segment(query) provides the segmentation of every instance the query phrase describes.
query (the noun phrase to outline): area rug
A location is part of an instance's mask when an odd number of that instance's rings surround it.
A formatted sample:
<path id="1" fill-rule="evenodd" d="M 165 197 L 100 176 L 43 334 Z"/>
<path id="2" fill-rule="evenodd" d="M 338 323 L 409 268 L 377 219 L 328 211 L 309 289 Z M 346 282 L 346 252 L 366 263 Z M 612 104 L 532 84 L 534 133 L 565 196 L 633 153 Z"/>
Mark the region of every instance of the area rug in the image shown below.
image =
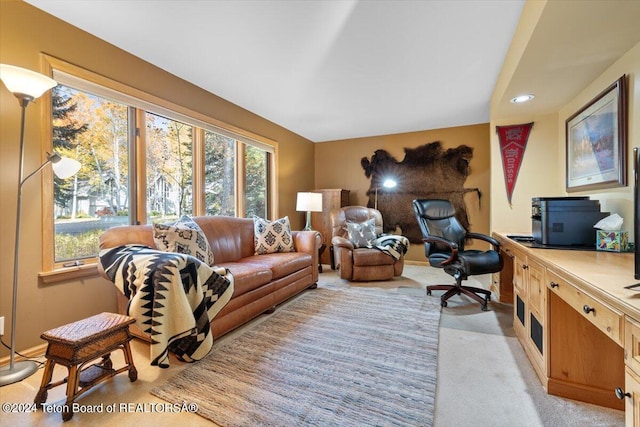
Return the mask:
<path id="1" fill-rule="evenodd" d="M 162 385 L 153 389 L 151 393 L 171 403 L 193 402 L 198 404 L 198 414 L 222 426 L 432 426 L 436 388 L 438 333 L 440 317 L 439 300 L 420 294 L 402 293 L 395 289 L 377 289 L 330 285 L 306 291 L 294 300 L 280 308 L 266 320 L 225 344 L 214 348 L 206 358 L 188 367 Z"/>

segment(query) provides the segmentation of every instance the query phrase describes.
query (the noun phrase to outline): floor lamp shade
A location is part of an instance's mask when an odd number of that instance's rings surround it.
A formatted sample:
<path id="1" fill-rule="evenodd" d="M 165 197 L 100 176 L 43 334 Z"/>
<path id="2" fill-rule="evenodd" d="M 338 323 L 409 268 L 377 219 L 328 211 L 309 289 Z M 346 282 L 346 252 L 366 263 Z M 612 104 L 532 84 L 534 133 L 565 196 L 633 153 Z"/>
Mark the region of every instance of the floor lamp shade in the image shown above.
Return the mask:
<path id="1" fill-rule="evenodd" d="M 27 69 L 5 64 L 0 64 L 0 78 L 9 91 L 13 93 L 16 97 L 21 98 L 25 96 L 30 98 L 30 100 L 40 97 L 43 93 L 57 85 L 55 80 L 36 72 Z"/>
<path id="2" fill-rule="evenodd" d="M 17 195 L 13 277 L 13 293 L 12 302 L 10 358 L 9 365 L 0 369 L 0 386 L 11 384 L 23 380 L 36 372 L 38 366 L 35 362 L 28 360 L 15 362 L 17 304 L 20 246 L 22 196 L 23 184 L 49 164 L 55 165 L 54 172 L 61 177 L 69 177 L 76 173 L 79 169 L 80 164 L 76 161 L 64 159 L 57 153 L 50 154 L 41 166 L 26 176 L 24 174 L 24 142 L 26 109 L 30 102 L 51 88 L 56 86 L 56 82 L 48 77 L 32 71 L 5 64 L 0 64 L 0 78 L 9 91 L 18 99 L 21 109 L 20 152 Z"/>
<path id="3" fill-rule="evenodd" d="M 58 178 L 62 179 L 66 179 L 75 175 L 81 168 L 81 164 L 77 160 L 64 157 L 61 157 L 58 153 L 54 153 L 48 157 L 52 164 L 52 168 L 54 173 Z"/>
<path id="4" fill-rule="evenodd" d="M 298 192 L 297 195 L 296 211 L 306 211 L 306 224 L 304 230 L 311 230 L 311 212 L 322 212 L 322 193 L 304 192 Z"/>

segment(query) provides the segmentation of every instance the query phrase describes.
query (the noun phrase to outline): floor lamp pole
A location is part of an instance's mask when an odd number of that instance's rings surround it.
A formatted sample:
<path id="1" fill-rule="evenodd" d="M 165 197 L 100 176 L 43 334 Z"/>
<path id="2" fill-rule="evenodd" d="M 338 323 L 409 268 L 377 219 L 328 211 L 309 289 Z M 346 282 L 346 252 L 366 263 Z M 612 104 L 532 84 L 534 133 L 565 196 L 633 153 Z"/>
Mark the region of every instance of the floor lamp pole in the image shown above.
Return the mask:
<path id="1" fill-rule="evenodd" d="M 13 289 L 11 325 L 11 336 L 10 361 L 9 368 L 0 370 L 0 386 L 2 386 L 20 381 L 30 376 L 35 373 L 38 367 L 36 363 L 32 361 L 25 361 L 15 362 L 15 347 L 18 285 L 19 253 L 19 249 L 21 218 L 22 190 L 24 181 L 38 172 L 50 161 L 48 161 L 30 175 L 23 179 L 24 171 L 24 145 L 25 123 L 26 108 L 31 100 L 27 97 L 19 98 L 22 111 L 21 118 L 20 150 L 19 181 L 17 200 L 16 219 L 16 228 L 14 254 Z"/>

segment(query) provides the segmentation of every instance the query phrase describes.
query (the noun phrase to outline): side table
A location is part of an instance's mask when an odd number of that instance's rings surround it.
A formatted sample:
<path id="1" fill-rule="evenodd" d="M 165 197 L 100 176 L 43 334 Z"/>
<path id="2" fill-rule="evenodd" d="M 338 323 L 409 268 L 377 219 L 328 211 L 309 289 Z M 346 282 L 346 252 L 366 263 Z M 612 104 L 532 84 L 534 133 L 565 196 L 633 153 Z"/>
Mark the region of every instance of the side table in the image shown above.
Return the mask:
<path id="1" fill-rule="evenodd" d="M 67 398 L 62 413 L 62 420 L 67 421 L 73 417 L 73 402 L 84 393 L 96 385 L 122 372 L 127 371 L 131 382 L 137 381 L 137 371 L 134 364 L 130 346 L 131 335 L 128 326 L 136 321 L 132 317 L 106 312 L 50 330 L 42 334 L 41 338 L 48 342 L 44 371 L 41 386 L 33 402 L 41 406 L 47 399 L 48 389 L 67 383 L 66 392 Z M 119 349 L 123 351 L 126 365 L 116 370 L 112 368 L 110 353 Z M 51 383 L 54 368 L 57 363 L 68 368 L 68 377 L 60 381 Z M 97 363 L 90 366 L 85 365 L 97 359 L 102 359 Z"/>

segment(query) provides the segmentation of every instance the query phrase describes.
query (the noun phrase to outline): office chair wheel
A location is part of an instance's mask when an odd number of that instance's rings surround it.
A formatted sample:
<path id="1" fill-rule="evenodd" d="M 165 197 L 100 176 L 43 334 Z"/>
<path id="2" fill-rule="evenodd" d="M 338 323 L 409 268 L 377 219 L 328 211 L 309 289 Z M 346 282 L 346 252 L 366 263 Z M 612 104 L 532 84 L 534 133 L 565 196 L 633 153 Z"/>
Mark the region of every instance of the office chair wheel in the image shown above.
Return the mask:
<path id="1" fill-rule="evenodd" d="M 483 304 L 482 306 L 481 304 L 481 310 L 484 311 L 488 311 L 488 307 L 487 304 Z"/>
<path id="2" fill-rule="evenodd" d="M 432 294 L 431 290 L 427 289 L 426 293 L 428 296 L 432 295 Z"/>
<path id="3" fill-rule="evenodd" d="M 448 304 L 447 301 L 441 301 L 441 306 L 443 307 L 447 307 Z"/>

